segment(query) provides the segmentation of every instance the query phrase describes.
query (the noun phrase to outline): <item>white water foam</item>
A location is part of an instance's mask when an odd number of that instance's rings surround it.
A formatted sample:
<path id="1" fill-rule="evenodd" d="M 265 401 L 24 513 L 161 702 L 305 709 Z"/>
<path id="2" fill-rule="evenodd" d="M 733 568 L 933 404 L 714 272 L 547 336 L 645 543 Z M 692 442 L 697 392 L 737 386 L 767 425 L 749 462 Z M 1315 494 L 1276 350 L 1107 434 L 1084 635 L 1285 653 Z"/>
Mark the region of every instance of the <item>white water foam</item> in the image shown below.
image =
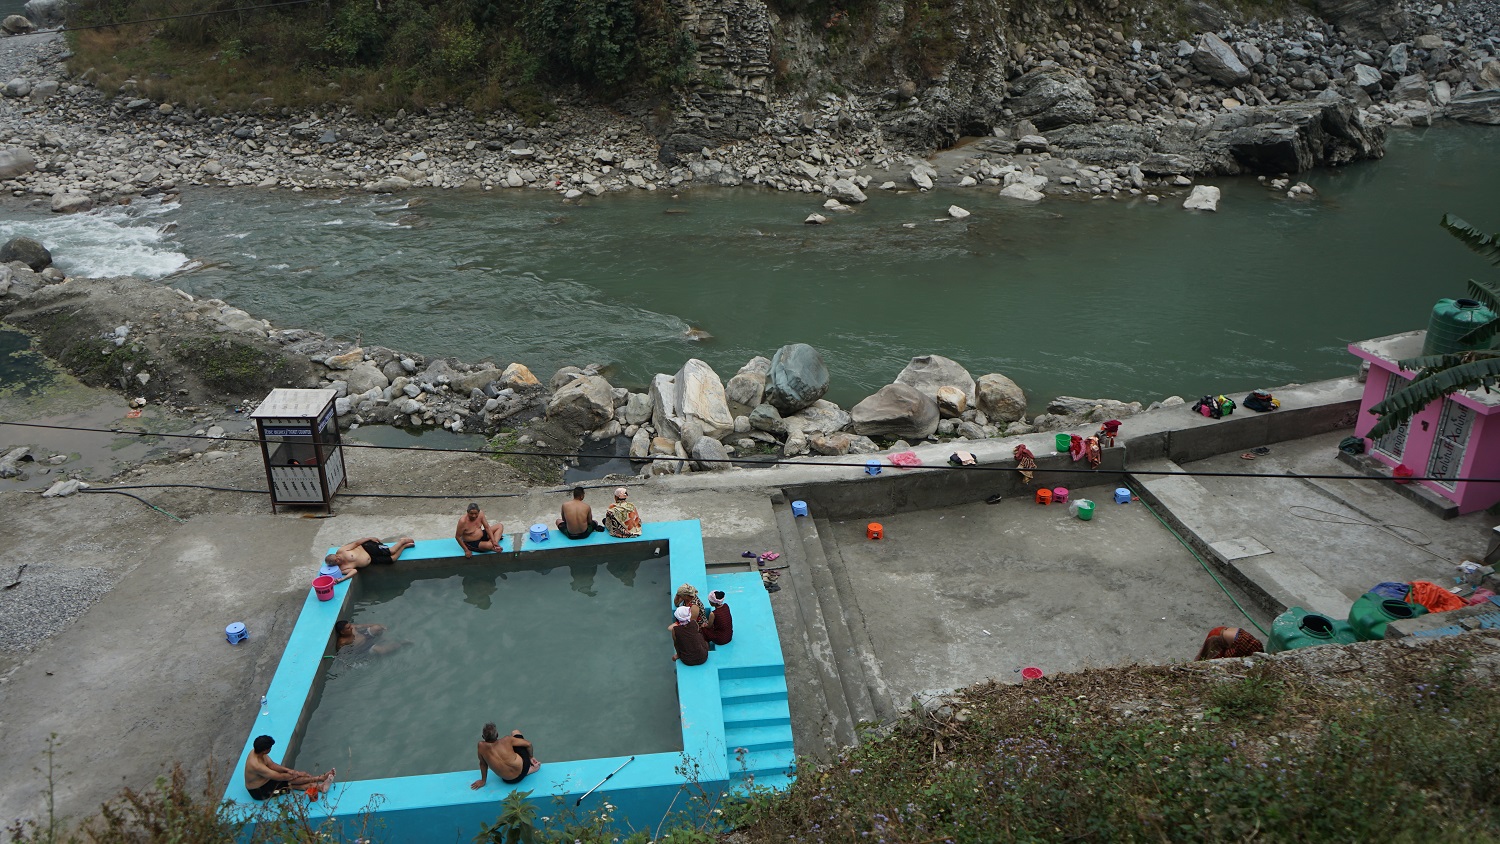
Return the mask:
<path id="1" fill-rule="evenodd" d="M 56 265 L 70 276 L 95 277 L 134 276 L 156 280 L 175 272 L 189 262 L 172 238 L 169 228 L 152 219 L 177 209 L 177 205 L 146 201 L 129 206 L 110 206 L 89 213 L 0 219 L 0 242 L 15 236 L 31 236 L 46 245 L 53 255 Z"/>

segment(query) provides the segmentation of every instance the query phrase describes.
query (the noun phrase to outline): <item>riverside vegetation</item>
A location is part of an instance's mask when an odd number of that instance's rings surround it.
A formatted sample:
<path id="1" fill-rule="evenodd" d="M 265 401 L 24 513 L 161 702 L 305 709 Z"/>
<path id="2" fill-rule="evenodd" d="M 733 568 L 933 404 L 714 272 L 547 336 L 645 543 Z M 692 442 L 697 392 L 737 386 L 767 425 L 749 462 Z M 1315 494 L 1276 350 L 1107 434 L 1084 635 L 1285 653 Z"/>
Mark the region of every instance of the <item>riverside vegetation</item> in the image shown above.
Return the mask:
<path id="1" fill-rule="evenodd" d="M 1487 750 L 1500 727 L 1500 633 L 1482 631 L 1450 638 L 1329 646 L 1209 663 L 1095 669 L 1018 684 L 990 682 L 922 701 L 891 725 L 867 731 L 863 743 L 824 765 L 801 759 L 798 778 L 787 793 L 759 791 L 725 801 L 690 791 L 686 811 L 622 836 L 608 805 L 584 814 L 532 805 L 513 793 L 475 842 L 669 842 L 677 844 L 764 842 L 1042 842 L 1089 839 L 1115 841 L 1375 841 L 1483 842 L 1500 840 L 1500 798 L 1493 787 L 1500 765 Z M 212 785 L 195 790 L 180 765 L 149 790 L 129 790 L 81 825 L 62 819 L 13 825 L 10 833 L 18 844 L 100 841 L 228 843 L 242 830 Z M 253 841 L 381 840 L 378 820 L 356 830 L 336 830 L 308 817 L 303 800 L 288 798 L 265 809 Z"/>

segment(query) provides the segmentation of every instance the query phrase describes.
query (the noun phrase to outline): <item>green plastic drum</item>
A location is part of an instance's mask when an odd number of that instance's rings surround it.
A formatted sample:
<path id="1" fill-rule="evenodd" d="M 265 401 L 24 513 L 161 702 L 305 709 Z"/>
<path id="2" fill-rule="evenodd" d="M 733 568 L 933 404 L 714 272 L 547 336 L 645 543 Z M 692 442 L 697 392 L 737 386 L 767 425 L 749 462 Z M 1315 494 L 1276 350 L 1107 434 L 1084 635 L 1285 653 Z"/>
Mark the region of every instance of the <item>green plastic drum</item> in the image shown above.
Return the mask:
<path id="1" fill-rule="evenodd" d="M 1433 308 L 1430 316 L 1429 325 L 1423 347 L 1423 356 L 1455 353 L 1476 348 L 1481 344 L 1463 342 L 1463 337 L 1478 328 L 1496 319 L 1496 314 L 1474 299 L 1441 299 Z"/>
<path id="2" fill-rule="evenodd" d="M 1272 653 L 1331 643 L 1349 644 L 1359 641 L 1347 621 L 1330 619 L 1326 616 L 1308 611 L 1299 606 L 1293 607 L 1273 620 L 1267 652 Z"/>
<path id="3" fill-rule="evenodd" d="M 1358 639 L 1363 642 L 1384 639 L 1387 625 L 1393 621 L 1420 616 L 1428 612 L 1425 607 L 1398 599 L 1387 598 L 1375 593 L 1366 593 L 1352 604 L 1349 614 L 1348 623 Z"/>

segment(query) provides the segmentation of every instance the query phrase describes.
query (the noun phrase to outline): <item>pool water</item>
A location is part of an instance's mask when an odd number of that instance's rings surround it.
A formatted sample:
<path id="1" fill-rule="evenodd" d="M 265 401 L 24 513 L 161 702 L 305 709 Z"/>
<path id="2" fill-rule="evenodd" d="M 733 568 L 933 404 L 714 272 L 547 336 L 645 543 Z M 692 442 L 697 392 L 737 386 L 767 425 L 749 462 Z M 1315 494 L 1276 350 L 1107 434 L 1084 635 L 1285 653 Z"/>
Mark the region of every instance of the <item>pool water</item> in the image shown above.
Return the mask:
<path id="1" fill-rule="evenodd" d="M 475 749 L 483 723 L 494 721 L 502 733 L 521 729 L 543 763 L 682 750 L 683 744 L 672 649 L 667 629 L 671 613 L 668 559 L 617 547 L 609 556 L 571 556 L 548 568 L 523 568 L 495 557 L 426 562 L 362 572 L 351 584 L 357 590 L 345 617 L 357 624 L 381 624 L 388 628 L 382 639 L 406 643 L 394 652 L 382 656 L 339 653 L 326 660 L 323 683 L 295 753 L 295 766 L 306 771 L 338 767 L 340 780 L 385 778 L 477 769 Z"/>

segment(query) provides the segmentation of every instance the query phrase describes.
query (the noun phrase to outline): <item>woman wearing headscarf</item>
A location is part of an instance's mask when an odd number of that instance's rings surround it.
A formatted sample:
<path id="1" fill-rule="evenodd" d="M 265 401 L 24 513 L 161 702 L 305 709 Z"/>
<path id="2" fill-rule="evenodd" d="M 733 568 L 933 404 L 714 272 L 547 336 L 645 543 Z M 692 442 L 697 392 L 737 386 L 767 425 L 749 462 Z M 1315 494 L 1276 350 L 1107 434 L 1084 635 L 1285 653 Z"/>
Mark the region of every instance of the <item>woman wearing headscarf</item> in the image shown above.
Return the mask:
<path id="1" fill-rule="evenodd" d="M 688 608 L 690 612 L 690 617 L 700 628 L 707 627 L 709 620 L 707 613 L 695 587 L 688 583 L 684 583 L 677 589 L 674 599 L 674 608 Z"/>

